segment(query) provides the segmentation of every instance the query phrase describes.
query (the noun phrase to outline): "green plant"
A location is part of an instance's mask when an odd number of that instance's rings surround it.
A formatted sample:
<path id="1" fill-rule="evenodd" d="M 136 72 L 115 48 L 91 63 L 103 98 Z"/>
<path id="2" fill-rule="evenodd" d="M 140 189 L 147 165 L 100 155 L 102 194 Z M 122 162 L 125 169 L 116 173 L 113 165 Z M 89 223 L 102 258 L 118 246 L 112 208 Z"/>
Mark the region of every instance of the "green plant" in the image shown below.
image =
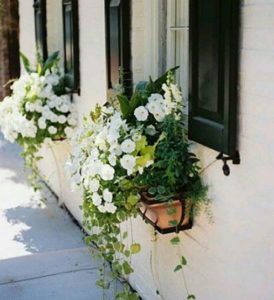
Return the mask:
<path id="1" fill-rule="evenodd" d="M 25 160 L 26 167 L 31 169 L 32 171 L 29 177 L 30 182 L 35 190 L 40 188 L 38 181 L 38 171 L 37 162 L 42 158 L 37 154 L 43 143 L 52 140 L 68 138 L 72 133 L 72 129 L 76 124 L 75 111 L 68 95 L 65 94 L 68 92 L 63 74 L 59 71 L 58 64 L 59 59 L 58 52 L 54 52 L 44 63 L 39 58 L 35 68 L 32 67 L 30 61 L 25 55 L 21 53 L 21 58 L 27 74 L 21 75 L 19 79 L 13 81 L 11 88 L 13 94 L 9 97 L 6 97 L 0 104 L 0 127 L 4 134 L 5 138 L 12 142 L 16 141 L 23 149 L 22 155 Z"/>
<path id="2" fill-rule="evenodd" d="M 198 160 L 194 154 L 189 151 L 189 144 L 184 123 L 182 95 L 178 87 L 173 80 L 175 68 L 154 81 L 150 78 L 149 82 L 140 82 L 130 100 L 123 92 L 117 96 L 117 100 L 102 106 L 98 106 L 84 120 L 82 128 L 73 139 L 73 148 L 70 167 L 72 179 L 75 184 L 80 186 L 83 193 L 83 211 L 85 228 L 93 233 L 86 239 L 88 244 L 95 243 L 98 250 L 97 255 L 104 260 L 97 283 L 101 288 L 106 289 L 115 278 L 127 278 L 134 271 L 131 265 L 131 255 L 138 253 L 141 249 L 139 244 L 132 239 L 128 246 L 127 233 L 121 229 L 120 224 L 125 221 L 137 216 L 139 205 L 140 193 L 140 186 L 150 186 L 149 192 L 161 201 L 172 201 L 176 193 L 185 193 L 196 205 L 205 196 L 206 188 L 202 185 L 199 174 Z M 126 286 L 125 290 L 116 295 L 116 299 L 138 299 L 137 293 L 133 292 Z M 111 279 L 105 277 L 106 262 L 111 264 Z M 181 259 L 180 265 L 176 271 L 182 268 L 186 261 Z M 172 240 L 174 245 L 181 240 Z M 194 295 L 189 295 L 189 300 Z"/>

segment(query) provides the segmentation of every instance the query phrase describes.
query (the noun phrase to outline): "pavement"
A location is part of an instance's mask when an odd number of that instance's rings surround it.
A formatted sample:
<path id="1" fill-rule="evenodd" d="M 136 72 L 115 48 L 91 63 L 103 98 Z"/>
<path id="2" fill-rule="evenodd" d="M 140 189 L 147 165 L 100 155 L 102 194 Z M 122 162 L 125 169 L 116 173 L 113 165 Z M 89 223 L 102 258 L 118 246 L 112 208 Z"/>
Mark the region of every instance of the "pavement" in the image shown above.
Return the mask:
<path id="1" fill-rule="evenodd" d="M 6 142 L 0 134 L 0 300 L 85 300 L 114 299 L 114 292 L 122 287 L 118 282 L 114 282 L 110 290 L 105 292 L 96 286 L 98 267 L 100 262 L 91 256 L 89 250 L 84 243 L 82 231 L 73 222 L 67 212 L 58 206 L 57 200 L 51 192 L 45 188 L 43 192 L 35 193 L 28 184 L 24 170 L 23 161 L 20 155 L 20 149 L 17 145 Z"/>

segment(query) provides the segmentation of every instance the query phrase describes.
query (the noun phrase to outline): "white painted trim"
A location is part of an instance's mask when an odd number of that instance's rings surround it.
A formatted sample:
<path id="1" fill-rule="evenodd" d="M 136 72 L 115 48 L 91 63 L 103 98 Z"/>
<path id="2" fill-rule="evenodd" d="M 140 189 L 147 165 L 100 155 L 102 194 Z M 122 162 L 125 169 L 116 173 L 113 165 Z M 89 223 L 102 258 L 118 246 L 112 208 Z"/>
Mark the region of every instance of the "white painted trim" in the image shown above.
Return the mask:
<path id="1" fill-rule="evenodd" d="M 148 1 L 144 1 L 144 29 L 145 27 L 144 36 L 144 52 L 145 50 L 144 57 L 144 79 L 147 79 L 150 75 L 155 78 L 159 75 L 159 40 L 160 36 L 159 31 L 159 19 L 160 9 L 159 0 L 150 0 Z"/>

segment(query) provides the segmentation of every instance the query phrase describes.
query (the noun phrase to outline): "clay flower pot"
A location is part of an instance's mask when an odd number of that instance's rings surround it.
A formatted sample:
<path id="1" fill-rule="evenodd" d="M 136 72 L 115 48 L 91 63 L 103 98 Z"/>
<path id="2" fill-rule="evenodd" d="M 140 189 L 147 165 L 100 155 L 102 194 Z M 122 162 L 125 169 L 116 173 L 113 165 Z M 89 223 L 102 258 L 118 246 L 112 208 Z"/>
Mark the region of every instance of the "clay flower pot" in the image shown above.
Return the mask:
<path id="1" fill-rule="evenodd" d="M 182 230 L 190 229 L 192 227 L 192 223 L 190 217 L 190 211 L 191 207 L 186 200 L 177 199 L 172 201 L 166 202 L 161 202 L 156 200 L 145 192 L 141 192 L 141 199 L 139 209 L 141 214 L 146 221 L 152 225 L 158 232 L 163 233 L 178 232 Z M 168 214 L 168 211 L 173 211 L 173 214 Z"/>

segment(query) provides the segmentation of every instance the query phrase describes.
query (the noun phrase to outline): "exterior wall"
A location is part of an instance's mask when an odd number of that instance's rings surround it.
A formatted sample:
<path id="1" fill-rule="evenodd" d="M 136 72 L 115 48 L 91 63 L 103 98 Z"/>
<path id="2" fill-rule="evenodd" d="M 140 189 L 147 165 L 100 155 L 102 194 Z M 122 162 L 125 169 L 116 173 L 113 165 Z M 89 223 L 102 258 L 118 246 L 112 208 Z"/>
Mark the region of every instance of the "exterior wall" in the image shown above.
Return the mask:
<path id="1" fill-rule="evenodd" d="M 206 217 L 202 216 L 197 219 L 192 230 L 180 234 L 183 246 L 172 246 L 169 241 L 174 235 L 159 236 L 155 237 L 151 228 L 139 218 L 123 225 L 133 232 L 133 240 L 142 244 L 142 252 L 133 258 L 135 272 L 130 281 L 144 299 L 150 300 L 159 299 L 185 299 L 184 281 L 181 273 L 174 273 L 173 270 L 182 254 L 188 259 L 188 265 L 185 269 L 189 290 L 194 293 L 198 299 L 208 300 L 257 299 L 272 300 L 274 296 L 273 276 L 274 250 L 273 218 L 274 206 L 272 199 L 274 195 L 274 140 L 273 136 L 274 122 L 274 87 L 273 83 L 274 67 L 274 40 L 273 36 L 274 24 L 274 0 L 242 0 L 242 18 L 240 82 L 239 147 L 242 160 L 240 166 L 231 166 L 231 176 L 225 177 L 222 173 L 220 162 L 216 162 L 204 172 L 204 180 L 208 183 L 210 196 L 213 200 L 212 209 L 214 216 L 214 224 L 208 224 Z M 104 34 L 104 5 L 102 0 L 80 0 L 79 5 L 80 19 L 80 36 L 81 96 L 73 95 L 78 107 L 80 117 L 89 111 L 96 102 L 104 102 L 106 97 L 105 43 Z M 156 56 L 152 49 L 148 50 L 147 45 L 156 43 L 148 38 L 157 35 L 157 31 L 147 27 L 154 22 L 149 16 L 148 9 L 156 5 L 154 1 L 133 0 L 132 44 L 133 56 L 133 69 L 135 82 L 145 79 L 150 71 L 155 76 L 158 70 L 153 69 L 154 63 L 150 63 L 151 71 L 147 63 Z M 54 154 L 47 148 L 42 149 L 45 157 L 41 165 L 42 172 L 46 177 L 54 190 L 79 221 L 82 214 L 78 208 L 81 203 L 80 192 L 70 192 L 69 182 L 63 171 L 63 164 L 69 152 L 69 146 L 64 143 L 53 146 Z M 34 55 L 34 30 L 32 4 L 31 0 L 20 0 L 21 50 L 29 55 Z M 204 167 L 216 159 L 217 153 L 200 145 L 196 145 L 195 149 Z"/>

